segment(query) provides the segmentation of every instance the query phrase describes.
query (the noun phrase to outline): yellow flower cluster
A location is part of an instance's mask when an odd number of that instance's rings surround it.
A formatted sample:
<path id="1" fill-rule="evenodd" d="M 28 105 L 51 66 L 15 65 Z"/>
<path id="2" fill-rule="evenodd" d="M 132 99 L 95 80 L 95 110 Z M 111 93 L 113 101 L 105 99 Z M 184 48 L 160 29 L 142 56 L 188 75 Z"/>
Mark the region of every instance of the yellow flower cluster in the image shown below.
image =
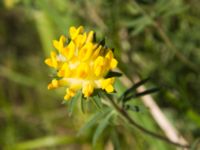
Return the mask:
<path id="1" fill-rule="evenodd" d="M 84 97 L 90 97 L 96 87 L 104 90 L 109 93 L 114 91 L 113 85 L 115 78 L 113 77 L 108 78 L 104 78 L 110 69 L 116 68 L 118 62 L 114 57 L 111 49 L 105 47 L 99 43 L 95 43 L 94 38 L 94 31 L 84 32 L 84 28 L 80 25 L 78 28 L 70 27 L 69 33 L 70 39 L 62 35 L 58 41 L 56 40 L 53 41 L 53 44 L 57 51 L 52 51 L 49 58 L 46 59 L 45 62 L 47 65 L 57 70 L 57 77 L 51 81 L 52 82 L 48 85 L 48 89 L 52 89 L 60 87 L 67 87 L 65 96 L 64 97 L 65 100 L 69 100 L 75 95 L 77 91 L 81 89 Z"/>

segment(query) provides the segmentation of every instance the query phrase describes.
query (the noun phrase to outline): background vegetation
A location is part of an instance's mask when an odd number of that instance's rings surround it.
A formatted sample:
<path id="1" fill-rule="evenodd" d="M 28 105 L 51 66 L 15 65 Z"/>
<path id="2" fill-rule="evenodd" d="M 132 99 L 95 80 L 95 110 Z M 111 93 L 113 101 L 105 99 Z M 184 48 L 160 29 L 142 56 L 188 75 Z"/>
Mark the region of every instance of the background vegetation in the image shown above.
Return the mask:
<path id="1" fill-rule="evenodd" d="M 200 84 L 200 1 L 196 0 L 102 0 L 1 0 L 0 3 L 0 149 L 110 149 L 113 145 L 117 149 L 153 149 L 176 149 L 174 147 L 144 134 L 128 126 L 122 126 L 123 122 L 116 127 L 108 127 L 100 138 L 95 146 L 92 146 L 92 136 L 95 126 L 85 132 L 79 136 L 75 135 L 88 118 L 95 110 L 89 107 L 85 114 L 79 111 L 78 106 L 71 117 L 69 117 L 66 105 L 62 105 L 62 90 L 48 91 L 46 86 L 51 79 L 50 72 L 43 62 L 45 58 L 53 48 L 51 41 L 58 38 L 62 34 L 68 34 L 67 31 L 71 25 L 82 25 L 91 30 L 92 29 L 96 31 L 99 40 L 106 36 L 106 42 L 109 47 L 114 47 L 116 56 L 120 62 L 119 67 L 130 78 L 136 74 L 143 78 L 150 76 L 152 77 L 152 81 L 148 86 L 152 85 L 162 87 L 161 91 L 153 96 L 160 107 L 172 123 L 189 142 L 193 143 L 200 135 L 200 91 L 199 93 Z M 134 101 L 141 108 L 141 112 L 133 112 L 132 115 L 142 124 L 150 130 L 160 132 L 156 124 L 141 101 Z M 123 86 L 119 83 L 120 93 L 124 90 Z"/>

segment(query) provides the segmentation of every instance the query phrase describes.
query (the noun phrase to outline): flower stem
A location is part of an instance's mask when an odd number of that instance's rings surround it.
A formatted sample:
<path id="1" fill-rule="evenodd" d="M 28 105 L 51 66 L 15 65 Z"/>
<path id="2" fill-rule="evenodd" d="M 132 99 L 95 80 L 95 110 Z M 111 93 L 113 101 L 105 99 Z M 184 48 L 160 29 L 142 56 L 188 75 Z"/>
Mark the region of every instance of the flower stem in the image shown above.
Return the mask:
<path id="1" fill-rule="evenodd" d="M 147 134 L 161 140 L 173 145 L 177 146 L 178 147 L 186 148 L 190 148 L 190 145 L 185 145 L 175 142 L 172 141 L 165 137 L 160 135 L 148 130 L 147 129 L 143 127 L 138 124 L 132 119 L 124 108 L 117 105 L 117 104 L 109 94 L 108 97 L 109 100 L 117 111 L 133 126 L 137 128 L 146 134 Z"/>

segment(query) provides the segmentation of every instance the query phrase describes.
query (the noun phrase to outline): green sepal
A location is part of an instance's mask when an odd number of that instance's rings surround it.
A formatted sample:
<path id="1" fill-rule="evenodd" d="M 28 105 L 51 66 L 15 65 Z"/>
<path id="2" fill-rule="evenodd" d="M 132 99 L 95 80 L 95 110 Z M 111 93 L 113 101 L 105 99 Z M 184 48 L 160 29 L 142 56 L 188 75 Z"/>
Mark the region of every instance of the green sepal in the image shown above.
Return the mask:
<path id="1" fill-rule="evenodd" d="M 105 78 L 116 77 L 121 77 L 122 75 L 122 73 L 111 71 L 109 71 L 105 77 Z"/>
<path id="2" fill-rule="evenodd" d="M 105 46 L 105 38 L 104 38 L 97 44 L 100 45 Z"/>

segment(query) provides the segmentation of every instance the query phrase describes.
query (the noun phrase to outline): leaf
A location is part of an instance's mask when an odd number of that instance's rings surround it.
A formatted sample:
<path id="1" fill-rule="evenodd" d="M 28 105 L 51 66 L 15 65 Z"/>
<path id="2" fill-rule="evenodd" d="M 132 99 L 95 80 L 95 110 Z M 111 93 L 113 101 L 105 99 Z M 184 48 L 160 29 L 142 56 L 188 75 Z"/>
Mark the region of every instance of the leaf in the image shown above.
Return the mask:
<path id="1" fill-rule="evenodd" d="M 84 99 L 83 95 L 81 95 L 81 110 L 84 114 L 85 112 L 85 97 Z"/>
<path id="2" fill-rule="evenodd" d="M 128 12 L 132 15 L 136 15 L 142 12 L 141 11 L 140 9 L 137 9 L 139 8 L 133 5 L 129 5 L 131 4 L 129 2 L 126 6 L 127 12 Z"/>
<path id="3" fill-rule="evenodd" d="M 98 139 L 102 133 L 103 131 L 107 126 L 109 122 L 109 120 L 112 116 L 113 114 L 111 111 L 110 114 L 101 121 L 94 134 L 92 143 L 94 144 L 92 145 L 95 145 Z"/>
<path id="4" fill-rule="evenodd" d="M 158 1 L 156 8 L 157 16 L 160 16 L 169 17 L 173 15 L 176 15 L 182 13 L 187 10 L 190 8 L 188 6 L 184 6 L 183 3 L 181 3 L 177 1 L 160 1 L 160 2 Z"/>
<path id="5" fill-rule="evenodd" d="M 78 91 L 76 95 L 70 100 L 68 108 L 70 108 L 68 110 L 69 116 L 71 116 L 73 112 L 75 105 L 80 97 L 81 95 L 81 91 Z"/>
<path id="6" fill-rule="evenodd" d="M 142 80 L 132 85 L 130 88 L 125 91 L 119 99 L 119 100 L 123 100 L 127 98 L 128 97 L 132 96 L 136 91 L 136 89 L 140 86 L 144 84 L 151 79 L 150 78 L 150 77 L 147 78 Z"/>
<path id="7" fill-rule="evenodd" d="M 139 97 L 143 96 L 157 92 L 161 89 L 159 88 L 151 88 L 153 89 L 149 89 L 140 93 L 137 93 L 133 96 L 135 97 Z"/>
<path id="8" fill-rule="evenodd" d="M 140 86 L 144 84 L 150 80 L 150 77 L 147 78 L 142 80 L 132 85 L 129 89 L 124 92 L 124 94 L 125 96 L 129 94 L 130 92 L 134 91 Z"/>
<path id="9" fill-rule="evenodd" d="M 122 99 L 124 103 L 125 102 L 126 102 L 134 98 L 140 97 L 150 94 L 157 92 L 161 89 L 158 88 L 153 88 L 139 93 L 131 92 L 133 93 L 128 96 L 122 98 L 124 99 Z"/>
<path id="10" fill-rule="evenodd" d="M 153 15 L 152 17 L 150 16 L 141 16 L 141 17 L 133 19 L 133 21 L 130 21 L 124 22 L 125 26 L 127 26 L 129 29 L 129 27 L 133 29 L 135 29 L 129 34 L 132 36 L 134 36 L 144 31 L 144 29 L 148 26 L 149 26 L 153 25 L 154 21 L 153 23 Z"/>
<path id="11" fill-rule="evenodd" d="M 158 1 L 156 7 L 157 8 L 156 11 L 158 15 L 162 15 L 164 13 L 170 9 L 168 8 L 171 8 L 173 6 L 171 2 L 172 1 L 166 1 L 160 0 L 162 1 Z"/>
<path id="12" fill-rule="evenodd" d="M 106 114 L 110 111 L 110 108 L 103 108 L 105 109 L 101 109 L 101 111 L 99 111 L 92 116 L 90 118 L 88 122 L 84 124 L 84 125 L 79 131 L 77 135 L 81 135 L 84 131 L 90 128 L 99 120 Z"/>
<path id="13" fill-rule="evenodd" d="M 98 108 L 100 108 L 98 109 L 102 108 L 102 103 L 100 98 L 98 94 L 94 95 L 96 96 L 93 96 L 92 100 L 95 104 L 97 107 Z"/>
<path id="14" fill-rule="evenodd" d="M 144 29 L 147 25 L 151 25 L 153 22 L 151 17 L 147 16 L 142 16 L 138 18 L 133 20 L 134 21 L 131 21 L 125 22 L 125 26 L 130 27 L 138 28 L 143 27 Z"/>
<path id="15" fill-rule="evenodd" d="M 47 136 L 34 139 L 25 141 L 23 142 L 17 143 L 13 145 L 12 144 L 8 145 L 5 145 L 7 146 L 2 149 L 6 150 L 31 150 L 36 149 L 34 150 L 39 149 L 51 149 L 51 147 L 61 146 L 62 145 L 71 144 L 77 141 L 77 138 L 73 136 L 68 136 L 64 135 L 66 136 Z"/>
<path id="16" fill-rule="evenodd" d="M 144 25 L 142 25 L 137 27 L 131 32 L 131 36 L 135 36 L 143 32 L 146 26 Z"/>
<path id="17" fill-rule="evenodd" d="M 200 138 L 197 138 L 192 144 L 190 150 L 197 150 L 197 149 L 200 144 Z"/>
<path id="18" fill-rule="evenodd" d="M 175 9 L 173 9 L 167 12 L 162 16 L 166 17 L 170 17 L 170 16 L 179 14 L 184 12 L 185 11 L 186 11 L 190 8 L 187 6 L 183 7 L 178 7 Z"/>
<path id="19" fill-rule="evenodd" d="M 118 131 L 114 129 L 111 133 L 111 139 L 115 150 L 121 150 L 121 146 L 120 143 L 122 139 L 119 137 Z"/>

